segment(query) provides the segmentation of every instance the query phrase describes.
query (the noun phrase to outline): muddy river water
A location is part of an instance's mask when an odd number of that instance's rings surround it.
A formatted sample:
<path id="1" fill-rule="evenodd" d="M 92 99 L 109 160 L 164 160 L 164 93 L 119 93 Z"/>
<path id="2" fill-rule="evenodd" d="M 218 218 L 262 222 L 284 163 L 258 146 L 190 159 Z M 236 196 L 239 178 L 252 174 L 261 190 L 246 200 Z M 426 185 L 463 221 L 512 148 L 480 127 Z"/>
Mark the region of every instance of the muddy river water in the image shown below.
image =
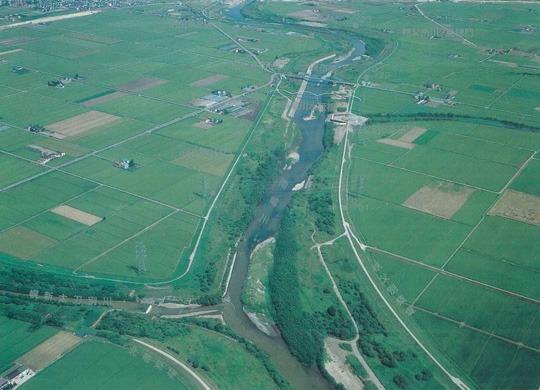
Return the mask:
<path id="1" fill-rule="evenodd" d="M 325 112 L 315 111 L 315 119 L 303 120 L 311 114 L 313 106 L 322 102 L 322 94 L 327 91 L 328 82 L 313 81 L 308 83 L 299 103 L 293 119 L 301 133 L 295 149 L 299 155 L 299 160 L 288 169 L 277 175 L 267 189 L 263 200 L 256 209 L 255 217 L 246 230 L 238 247 L 237 256 L 228 290 L 224 314 L 225 321 L 238 333 L 251 341 L 267 353 L 279 370 L 296 390 L 331 389 L 330 383 L 314 368 L 306 368 L 291 355 L 283 339 L 279 336 L 271 337 L 260 331 L 244 312 L 240 297 L 248 269 L 250 254 L 257 244 L 276 234 L 283 214 L 294 193 L 293 187 L 307 178 L 309 170 L 321 156 L 323 151 L 322 139 L 324 132 Z M 354 38 L 339 36 L 350 41 L 354 50 L 349 57 L 333 64 L 332 59 L 325 61 L 325 70 L 312 73 L 313 78 L 320 78 L 333 69 L 352 62 L 354 58 L 365 53 L 364 43 Z M 245 19 L 241 11 L 252 0 L 226 12 L 225 16 L 242 23 L 262 27 L 266 23 Z M 268 27 L 279 28 L 279 24 L 271 23 Z M 336 53 L 338 58 L 346 53 Z M 288 25 L 281 25 L 286 32 Z M 294 25 L 297 32 L 301 26 Z"/>

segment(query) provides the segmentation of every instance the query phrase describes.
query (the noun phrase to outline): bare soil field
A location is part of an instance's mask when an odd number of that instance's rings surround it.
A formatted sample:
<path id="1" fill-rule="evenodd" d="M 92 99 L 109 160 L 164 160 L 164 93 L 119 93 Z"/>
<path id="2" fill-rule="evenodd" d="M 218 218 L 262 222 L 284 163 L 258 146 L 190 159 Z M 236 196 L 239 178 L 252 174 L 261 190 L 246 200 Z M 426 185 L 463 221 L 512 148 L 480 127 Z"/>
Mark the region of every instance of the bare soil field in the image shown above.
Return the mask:
<path id="1" fill-rule="evenodd" d="M 150 77 L 146 77 L 139 79 L 135 80 L 115 86 L 117 89 L 126 91 L 131 92 L 137 92 L 157 86 L 170 82 L 167 80 Z"/>
<path id="2" fill-rule="evenodd" d="M 53 212 L 64 217 L 71 219 L 84 224 L 88 226 L 91 226 L 101 221 L 102 218 L 85 212 L 71 207 L 66 205 L 61 205 L 51 210 Z"/>
<path id="3" fill-rule="evenodd" d="M 474 190 L 466 187 L 458 187 L 451 183 L 445 183 L 439 182 L 422 187 L 407 199 L 402 205 L 410 208 L 444 218 L 451 218 L 465 203 Z"/>
<path id="4" fill-rule="evenodd" d="M 290 59 L 285 57 L 286 58 L 279 58 L 273 61 L 272 66 L 274 66 L 280 69 L 284 68 L 290 61 Z"/>
<path id="5" fill-rule="evenodd" d="M 255 121 L 258 115 L 264 104 L 264 102 L 262 101 L 250 99 L 241 99 L 241 104 L 249 103 L 249 105 L 242 110 L 238 112 L 238 115 L 234 115 L 238 118 L 245 119 L 249 121 Z"/>
<path id="6" fill-rule="evenodd" d="M 48 366 L 68 352 L 82 341 L 81 338 L 69 332 L 61 331 L 24 355 L 17 360 L 17 363 L 25 366 L 37 372 Z"/>
<path id="7" fill-rule="evenodd" d="M 540 197 L 515 191 L 509 189 L 499 200 L 488 213 L 490 215 L 500 216 L 535 225 L 540 226 Z"/>
<path id="8" fill-rule="evenodd" d="M 399 141 L 403 142 L 410 143 L 414 142 L 417 138 L 426 132 L 427 130 L 426 128 L 418 127 L 414 127 L 398 139 Z"/>
<path id="9" fill-rule="evenodd" d="M 350 367 L 347 363 L 346 359 L 350 352 L 345 351 L 340 348 L 338 344 L 342 341 L 332 338 L 327 338 L 325 341 L 325 348 L 328 359 L 325 363 L 325 368 L 336 381 L 337 382 L 342 384 L 347 390 L 357 389 L 361 389 L 364 387 L 364 383 L 353 373 Z"/>
<path id="10" fill-rule="evenodd" d="M 216 74 L 215 75 L 198 80 L 191 83 L 188 85 L 195 87 L 202 87 L 224 79 L 229 78 L 229 75 Z"/>
<path id="11" fill-rule="evenodd" d="M 78 115 L 68 119 L 54 123 L 50 125 L 46 126 L 47 130 L 55 132 L 67 137 L 81 133 L 86 131 L 112 122 L 121 118 L 117 116 L 96 111 L 91 111 L 86 113 Z"/>
<path id="12" fill-rule="evenodd" d="M 416 146 L 415 145 L 411 143 L 401 141 L 388 138 L 381 138 L 383 139 L 378 139 L 377 142 L 385 144 L 402 148 L 407 149 L 412 149 Z"/>
<path id="13" fill-rule="evenodd" d="M 424 105 L 427 107 L 434 108 L 436 108 L 440 106 L 440 103 L 432 101 L 430 101 Z"/>
<path id="14" fill-rule="evenodd" d="M 112 93 L 83 102 L 82 105 L 86 107 L 92 107 L 97 105 L 103 103 L 109 102 L 126 95 L 125 93 L 116 91 Z"/>

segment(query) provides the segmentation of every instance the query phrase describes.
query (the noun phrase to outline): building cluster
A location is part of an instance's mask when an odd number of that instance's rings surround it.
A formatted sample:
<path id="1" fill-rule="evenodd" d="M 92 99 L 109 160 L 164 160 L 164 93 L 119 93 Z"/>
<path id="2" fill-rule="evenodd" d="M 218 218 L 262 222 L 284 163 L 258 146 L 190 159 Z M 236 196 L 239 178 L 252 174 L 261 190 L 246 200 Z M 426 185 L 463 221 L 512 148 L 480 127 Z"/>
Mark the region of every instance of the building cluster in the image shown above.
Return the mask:
<path id="1" fill-rule="evenodd" d="M 354 126 L 363 126 L 369 119 L 369 118 L 361 116 L 356 115 L 351 113 L 344 112 L 342 113 L 332 113 L 328 116 L 328 120 L 338 126 L 344 126 L 348 124 Z"/>
<path id="2" fill-rule="evenodd" d="M 488 56 L 489 55 L 505 55 L 510 53 L 511 49 L 500 49 L 492 48 L 487 51 Z"/>
<path id="3" fill-rule="evenodd" d="M 126 169 L 126 170 L 135 166 L 134 160 L 132 159 L 123 159 L 119 161 L 115 161 L 114 166 L 119 168 Z"/>
<path id="4" fill-rule="evenodd" d="M 62 81 L 56 80 L 52 81 L 49 81 L 47 84 L 48 86 L 62 89 L 66 86 L 65 85 Z"/>
<path id="5" fill-rule="evenodd" d="M 31 132 L 38 133 L 46 131 L 44 130 L 46 129 L 42 126 L 37 124 L 29 124 L 26 129 Z"/>
<path id="6" fill-rule="evenodd" d="M 210 111 L 221 115 L 226 115 L 235 113 L 238 114 L 243 110 L 251 104 L 247 102 L 239 99 L 237 100 L 231 101 L 224 104 L 219 107 L 214 108 L 210 109 Z"/>
<path id="7" fill-rule="evenodd" d="M 33 371 L 25 366 L 19 366 L 18 368 L 14 369 L 0 379 L 0 389 L 15 389 L 35 374 Z"/>
<path id="8" fill-rule="evenodd" d="M 441 85 L 432 83 L 429 83 L 425 84 L 426 89 L 431 90 L 442 91 L 442 89 Z"/>
<path id="9" fill-rule="evenodd" d="M 260 42 L 260 39 L 258 38 L 252 38 L 240 36 L 236 36 L 235 38 L 240 42 L 247 42 L 256 43 Z"/>
<path id="10" fill-rule="evenodd" d="M 70 9 L 80 11 L 104 8 L 120 8 L 149 3 L 145 0 L 0 0 L 0 6 L 13 7 L 13 8 L 22 7 L 26 7 L 26 10 L 30 9 L 40 12 L 46 12 L 64 10 Z M 0 20 L 5 20 L 14 21 L 23 19 L 30 15 L 17 12 L 3 16 Z"/>
<path id="11" fill-rule="evenodd" d="M 209 117 L 203 117 L 205 118 L 201 118 L 201 123 L 213 125 L 221 124 L 223 121 L 222 119 L 218 119 Z"/>
<path id="12" fill-rule="evenodd" d="M 40 154 L 40 158 L 37 163 L 44 164 L 45 164 L 55 159 L 60 158 L 65 156 L 65 153 L 60 151 L 55 151 L 47 149 L 37 145 L 28 145 L 29 149 L 38 151 Z"/>

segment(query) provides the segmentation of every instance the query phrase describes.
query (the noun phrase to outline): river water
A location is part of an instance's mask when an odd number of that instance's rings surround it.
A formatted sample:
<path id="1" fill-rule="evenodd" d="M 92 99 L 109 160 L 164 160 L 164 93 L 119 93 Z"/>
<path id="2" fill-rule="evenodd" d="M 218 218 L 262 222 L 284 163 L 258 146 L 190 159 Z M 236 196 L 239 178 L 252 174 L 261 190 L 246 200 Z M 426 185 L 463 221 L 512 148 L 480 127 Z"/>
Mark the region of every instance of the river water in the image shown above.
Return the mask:
<path id="1" fill-rule="evenodd" d="M 315 104 L 322 102 L 322 95 L 328 88 L 328 82 L 320 82 L 314 81 L 307 84 L 293 119 L 300 131 L 300 140 L 295 147 L 300 157 L 290 170 L 285 170 L 274 179 L 267 189 L 263 200 L 256 209 L 255 217 L 246 230 L 238 247 L 237 256 L 229 286 L 224 313 L 225 322 L 239 334 L 248 339 L 267 353 L 282 374 L 296 390 L 316 390 L 331 389 L 331 385 L 316 368 L 307 368 L 301 364 L 291 355 L 287 346 L 281 337 L 270 337 L 258 329 L 245 314 L 240 298 L 244 282 L 247 276 L 250 254 L 257 244 L 276 234 L 283 214 L 293 195 L 293 187 L 307 178 L 308 171 L 321 156 L 323 151 L 322 141 L 324 130 L 325 112 L 315 114 L 317 118 L 310 120 L 303 120 L 310 115 Z M 365 48 L 362 42 L 352 37 L 340 36 L 342 38 L 349 40 L 354 50 L 351 56 L 337 63 L 327 60 L 324 72 L 315 70 L 312 77 L 319 78 L 336 67 L 351 63 L 354 58 L 365 53 Z M 260 27 L 266 23 L 245 19 L 241 9 L 255 0 L 249 1 L 228 11 L 224 14 L 232 20 Z M 295 31 L 302 27 L 294 25 Z M 271 27 L 276 28 L 276 24 L 272 22 Z M 339 56 L 345 53 L 335 53 Z"/>

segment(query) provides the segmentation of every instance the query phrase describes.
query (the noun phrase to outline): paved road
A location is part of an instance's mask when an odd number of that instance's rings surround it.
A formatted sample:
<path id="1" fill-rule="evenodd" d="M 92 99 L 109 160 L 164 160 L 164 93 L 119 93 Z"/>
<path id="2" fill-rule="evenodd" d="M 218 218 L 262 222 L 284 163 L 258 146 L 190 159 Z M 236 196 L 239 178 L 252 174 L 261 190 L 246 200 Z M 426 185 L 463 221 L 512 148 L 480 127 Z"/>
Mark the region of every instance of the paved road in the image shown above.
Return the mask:
<path id="1" fill-rule="evenodd" d="M 346 238 L 348 240 L 354 255 L 370 283 L 386 306 L 394 316 L 401 326 L 412 338 L 415 342 L 426 354 L 457 387 L 462 390 L 471 390 L 461 379 L 456 377 L 451 374 L 425 346 L 414 334 L 396 311 L 388 301 L 368 271 L 363 261 L 358 252 L 357 244 L 363 252 L 367 248 L 353 233 L 349 223 L 346 219 L 343 208 L 343 173 L 345 164 L 347 160 L 349 125 L 347 125 L 347 130 L 345 134 L 344 141 L 343 153 L 340 166 L 338 193 L 338 199 L 340 215 Z M 379 65 L 382 61 L 365 70 L 359 75 L 358 80 L 368 71 L 374 67 Z M 351 98 L 347 112 L 351 113 L 354 100 Z M 386 58 L 391 56 L 397 48 Z M 356 94 L 357 87 L 352 94 Z"/>

